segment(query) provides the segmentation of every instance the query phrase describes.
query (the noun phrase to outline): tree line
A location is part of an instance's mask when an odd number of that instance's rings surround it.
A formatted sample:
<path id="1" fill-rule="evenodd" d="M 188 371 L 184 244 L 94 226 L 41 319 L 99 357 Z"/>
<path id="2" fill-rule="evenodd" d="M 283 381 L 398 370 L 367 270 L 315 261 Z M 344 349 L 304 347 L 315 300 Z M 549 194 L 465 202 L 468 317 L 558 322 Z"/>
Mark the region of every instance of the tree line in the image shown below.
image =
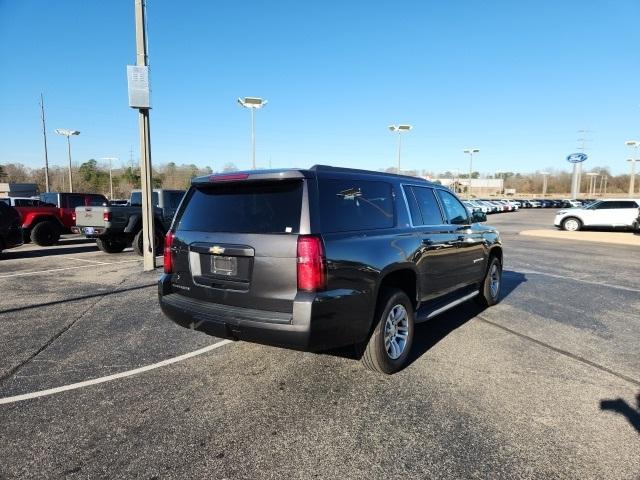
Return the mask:
<path id="1" fill-rule="evenodd" d="M 184 164 L 178 165 L 174 161 L 153 168 L 153 183 L 155 188 L 187 189 L 193 176 L 207 175 L 213 172 L 210 167 L 199 167 L 193 164 Z M 110 189 L 108 164 L 100 163 L 93 158 L 83 163 L 72 167 L 73 183 L 74 191 L 109 194 Z M 503 178 L 505 189 L 515 189 L 518 194 L 538 194 L 542 192 L 543 176 L 538 173 L 497 172 L 492 174 L 485 174 L 475 171 L 471 173 L 471 178 Z M 596 167 L 583 170 L 581 192 L 587 192 L 589 183 L 587 172 L 597 172 L 596 193 L 605 193 L 604 188 L 606 183 L 606 193 L 624 193 L 628 191 L 630 174 L 612 175 L 608 167 Z M 45 192 L 45 181 L 44 168 L 30 168 L 18 163 L 8 163 L 0 166 L 0 182 L 36 183 L 41 192 Z M 140 167 L 128 165 L 112 169 L 114 198 L 128 198 L 132 189 L 140 188 Z M 565 194 L 571 191 L 571 173 L 566 171 L 550 169 L 547 179 L 547 194 Z M 49 168 L 50 191 L 68 191 L 68 169 L 55 166 Z M 428 170 L 402 170 L 403 175 L 419 176 L 434 179 L 443 178 L 466 179 L 470 174 L 448 171 L 436 173 Z M 222 167 L 221 172 L 237 171 L 236 166 L 232 163 L 227 163 Z M 396 174 L 396 167 L 391 167 L 381 170 Z"/>
<path id="2" fill-rule="evenodd" d="M 91 159 L 79 165 L 72 166 L 73 190 L 78 192 L 99 193 L 109 196 L 110 192 L 110 177 L 108 164 L 99 163 L 96 159 Z M 152 176 L 154 188 L 187 189 L 193 177 L 214 173 L 210 167 L 199 167 L 193 164 L 183 164 L 179 165 L 173 162 L 154 167 Z M 23 183 L 37 183 L 40 192 L 46 192 L 45 172 L 43 168 L 30 168 L 17 162 L 0 165 L 0 182 Z M 128 165 L 112 169 L 112 175 L 114 198 L 128 198 L 132 189 L 140 189 L 140 167 Z M 54 166 L 49 168 L 50 191 L 69 192 L 69 179 L 68 168 Z M 233 163 L 226 163 L 222 170 L 226 172 L 238 170 Z"/>

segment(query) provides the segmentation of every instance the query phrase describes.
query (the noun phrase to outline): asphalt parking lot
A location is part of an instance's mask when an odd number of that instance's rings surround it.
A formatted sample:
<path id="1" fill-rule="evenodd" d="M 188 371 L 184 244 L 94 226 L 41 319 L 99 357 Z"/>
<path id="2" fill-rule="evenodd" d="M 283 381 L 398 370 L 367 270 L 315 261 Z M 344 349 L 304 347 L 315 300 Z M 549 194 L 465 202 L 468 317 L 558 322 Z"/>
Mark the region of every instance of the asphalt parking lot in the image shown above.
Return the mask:
<path id="1" fill-rule="evenodd" d="M 310 354 L 239 342 L 229 343 L 175 326 L 162 316 L 157 303 L 155 284 L 159 272 L 141 273 L 141 261 L 129 250 L 117 255 L 104 255 L 90 242 L 69 236 L 52 248 L 25 246 L 3 253 L 0 272 L 0 478 L 36 477 L 101 478 L 297 478 L 536 479 L 545 478 L 640 479 L 640 256 L 636 247 L 519 236 L 521 230 L 549 227 L 554 210 L 529 210 L 489 217 L 488 222 L 502 230 L 505 252 L 504 281 L 501 303 L 483 312 L 470 302 L 418 327 L 411 365 L 402 372 L 388 377 L 370 373 L 346 353 Z M 39 392 L 60 387 L 70 389 L 45 395 Z M 189 358 L 175 358 L 195 351 Z"/>

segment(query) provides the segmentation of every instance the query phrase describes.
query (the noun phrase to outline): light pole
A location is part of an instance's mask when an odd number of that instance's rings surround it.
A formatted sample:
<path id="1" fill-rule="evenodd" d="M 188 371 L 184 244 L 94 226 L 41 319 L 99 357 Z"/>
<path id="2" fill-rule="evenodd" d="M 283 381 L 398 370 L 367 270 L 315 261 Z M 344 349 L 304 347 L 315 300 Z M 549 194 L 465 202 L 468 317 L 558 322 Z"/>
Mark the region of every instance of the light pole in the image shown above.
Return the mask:
<path id="1" fill-rule="evenodd" d="M 627 161 L 630 162 L 631 167 L 630 176 L 629 192 L 629 196 L 633 196 L 635 191 L 635 164 L 637 160 L 636 158 L 628 158 Z"/>
<path id="2" fill-rule="evenodd" d="M 545 197 L 547 192 L 547 187 L 548 183 L 547 183 L 549 172 L 540 172 L 543 178 L 542 192 L 542 196 Z"/>
<path id="3" fill-rule="evenodd" d="M 401 133 L 410 131 L 413 127 L 411 126 L 413 125 L 404 124 L 400 125 L 391 125 L 388 127 L 390 131 L 398 133 L 398 144 L 397 175 L 401 174 Z"/>
<path id="4" fill-rule="evenodd" d="M 244 97 L 237 100 L 240 105 L 251 110 L 252 140 L 252 169 L 256 170 L 256 165 L 255 154 L 256 150 L 255 143 L 255 110 L 261 108 L 267 104 L 267 100 L 261 98 L 253 97 Z"/>
<path id="5" fill-rule="evenodd" d="M 68 169 L 69 177 L 69 192 L 73 193 L 72 176 L 71 155 L 70 136 L 80 135 L 80 132 L 76 130 L 64 129 L 55 129 L 55 132 L 60 135 L 66 136 L 68 144 L 68 151 L 69 171 Z"/>
<path id="6" fill-rule="evenodd" d="M 589 177 L 589 196 L 591 197 L 595 196 L 595 193 L 597 178 L 599 174 L 595 172 L 589 172 L 585 174 Z"/>
<path id="7" fill-rule="evenodd" d="M 635 164 L 638 158 L 637 154 L 637 150 L 640 145 L 640 141 L 630 140 L 625 142 L 625 145 L 629 146 L 633 148 L 633 157 L 627 160 L 631 163 L 631 169 L 629 191 L 629 195 L 632 196 L 634 195 L 635 185 Z"/>
<path id="8" fill-rule="evenodd" d="M 469 177 L 468 178 L 469 182 L 467 192 L 467 199 L 471 199 L 471 185 L 472 167 L 473 155 L 474 153 L 478 153 L 481 151 L 477 148 L 466 148 L 468 149 L 464 149 L 464 153 L 466 153 L 470 155 Z"/>
<path id="9" fill-rule="evenodd" d="M 105 161 L 109 161 L 109 171 L 110 191 L 110 200 L 113 200 L 113 191 L 112 170 L 112 161 L 115 161 L 119 159 L 116 157 L 104 157 L 99 160 Z"/>

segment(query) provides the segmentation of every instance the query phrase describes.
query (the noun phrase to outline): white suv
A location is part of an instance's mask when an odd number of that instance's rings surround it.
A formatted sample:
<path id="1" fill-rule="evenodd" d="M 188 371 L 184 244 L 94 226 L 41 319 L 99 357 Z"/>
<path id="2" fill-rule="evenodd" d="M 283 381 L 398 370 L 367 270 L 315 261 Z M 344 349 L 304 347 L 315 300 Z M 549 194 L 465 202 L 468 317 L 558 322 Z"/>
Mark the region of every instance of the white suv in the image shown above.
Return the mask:
<path id="1" fill-rule="evenodd" d="M 584 207 L 564 209 L 558 211 L 555 217 L 554 225 L 564 230 L 573 231 L 579 230 L 583 227 L 614 227 L 632 228 L 635 220 L 638 216 L 640 207 L 640 200 L 636 199 L 603 199 L 592 203 Z"/>

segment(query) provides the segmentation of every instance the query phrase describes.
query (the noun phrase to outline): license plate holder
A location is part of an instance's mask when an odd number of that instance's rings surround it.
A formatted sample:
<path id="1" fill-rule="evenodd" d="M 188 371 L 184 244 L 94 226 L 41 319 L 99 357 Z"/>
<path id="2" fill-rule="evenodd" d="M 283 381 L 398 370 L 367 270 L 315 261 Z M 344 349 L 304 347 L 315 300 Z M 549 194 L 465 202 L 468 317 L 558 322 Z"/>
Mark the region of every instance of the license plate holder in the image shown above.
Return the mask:
<path id="1" fill-rule="evenodd" d="M 83 227 L 82 231 L 83 231 L 84 234 L 88 234 L 90 235 L 95 233 L 95 231 L 93 227 Z"/>
<path id="2" fill-rule="evenodd" d="M 229 276 L 237 276 L 238 272 L 237 263 L 237 258 L 235 257 L 212 255 L 211 258 L 211 273 L 216 275 Z"/>

